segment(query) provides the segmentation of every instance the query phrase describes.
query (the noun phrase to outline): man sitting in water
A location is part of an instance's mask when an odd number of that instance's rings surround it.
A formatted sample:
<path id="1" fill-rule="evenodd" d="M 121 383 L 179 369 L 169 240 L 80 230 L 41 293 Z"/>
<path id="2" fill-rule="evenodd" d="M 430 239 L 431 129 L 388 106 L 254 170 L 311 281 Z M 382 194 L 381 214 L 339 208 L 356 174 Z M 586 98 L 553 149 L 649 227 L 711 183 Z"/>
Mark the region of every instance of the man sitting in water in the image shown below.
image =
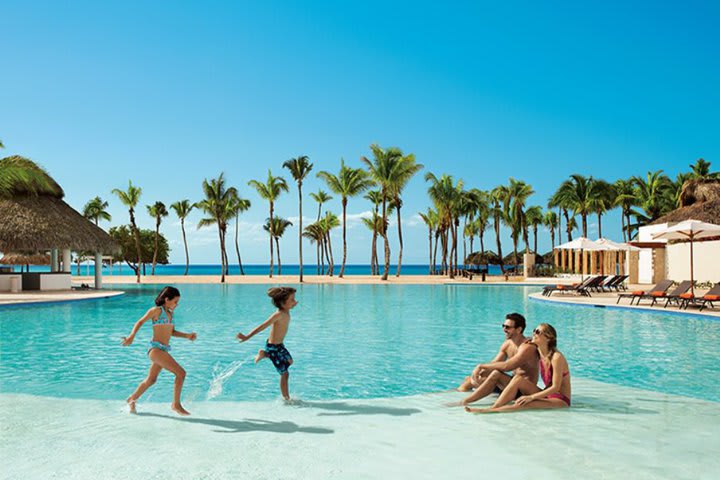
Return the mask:
<path id="1" fill-rule="evenodd" d="M 523 334 L 526 324 L 525 318 L 520 313 L 511 313 L 506 316 L 502 326 L 506 339 L 503 343 L 498 353 L 491 363 L 477 365 L 471 376 L 467 378 L 457 390 L 462 391 L 467 391 L 473 386 L 477 387 L 474 392 L 456 405 L 468 405 L 487 396 L 494 391 L 501 391 L 510 382 L 512 376 L 504 372 L 513 371 L 513 375 L 524 375 L 530 382 L 538 383 L 538 365 L 539 357 L 535 346 Z"/>

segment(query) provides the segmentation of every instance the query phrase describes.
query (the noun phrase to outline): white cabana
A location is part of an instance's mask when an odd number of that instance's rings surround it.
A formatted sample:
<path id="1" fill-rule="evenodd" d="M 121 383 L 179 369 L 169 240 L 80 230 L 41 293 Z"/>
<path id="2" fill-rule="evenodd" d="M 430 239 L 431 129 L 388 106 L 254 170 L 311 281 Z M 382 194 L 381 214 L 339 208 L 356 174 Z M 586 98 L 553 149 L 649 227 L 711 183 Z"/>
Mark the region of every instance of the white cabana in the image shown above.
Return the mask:
<path id="1" fill-rule="evenodd" d="M 691 291 L 694 295 L 693 241 L 699 239 L 720 236 L 720 225 L 713 224 L 691 219 L 689 219 L 668 227 L 664 230 L 653 235 L 653 239 L 680 240 L 688 240 L 690 245 L 690 279 L 693 284 Z"/>

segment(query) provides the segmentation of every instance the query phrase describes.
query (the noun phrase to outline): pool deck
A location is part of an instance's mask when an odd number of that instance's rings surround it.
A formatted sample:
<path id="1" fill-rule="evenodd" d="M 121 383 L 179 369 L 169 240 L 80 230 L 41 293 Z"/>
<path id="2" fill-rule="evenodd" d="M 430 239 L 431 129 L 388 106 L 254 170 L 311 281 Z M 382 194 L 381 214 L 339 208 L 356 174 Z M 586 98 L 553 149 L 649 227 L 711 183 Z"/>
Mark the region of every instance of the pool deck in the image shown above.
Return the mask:
<path id="1" fill-rule="evenodd" d="M 599 293 L 591 292 L 591 297 L 580 296 L 573 294 L 568 294 L 556 293 L 549 297 L 545 296 L 538 292 L 530 294 L 529 297 L 534 300 L 558 304 L 591 307 L 622 309 L 628 310 L 630 309 L 658 313 L 671 313 L 703 317 L 711 317 L 715 319 L 720 319 L 720 302 L 717 304 L 715 309 L 705 308 L 701 311 L 696 307 L 691 307 L 681 310 L 676 306 L 671 305 L 664 309 L 665 300 L 660 298 L 654 307 L 650 306 L 651 301 L 646 299 L 639 305 L 629 305 L 630 300 L 627 298 L 620 299 L 618 304 L 618 294 L 614 292 L 613 293 L 603 292 Z M 642 286 L 634 286 L 627 291 L 633 291 L 633 289 L 642 289 Z"/>
<path id="2" fill-rule="evenodd" d="M 0 306 L 15 305 L 57 303 L 92 300 L 114 297 L 125 294 L 121 291 L 109 290 L 63 290 L 59 291 L 45 291 L 14 293 L 0 293 Z"/>

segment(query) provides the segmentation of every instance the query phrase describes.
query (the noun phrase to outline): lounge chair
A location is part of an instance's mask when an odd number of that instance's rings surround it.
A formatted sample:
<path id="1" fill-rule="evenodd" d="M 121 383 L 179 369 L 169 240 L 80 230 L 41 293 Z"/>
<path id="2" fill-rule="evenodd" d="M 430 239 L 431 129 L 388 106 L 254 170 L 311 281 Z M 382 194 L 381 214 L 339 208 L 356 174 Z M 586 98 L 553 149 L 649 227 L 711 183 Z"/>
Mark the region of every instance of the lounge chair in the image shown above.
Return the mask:
<path id="1" fill-rule="evenodd" d="M 690 302 L 694 304 L 699 304 L 701 311 L 706 305 L 710 304 L 710 308 L 715 308 L 712 302 L 720 302 L 720 283 L 716 283 L 711 289 L 702 296 L 697 298 L 687 298 L 680 304 L 680 308 L 687 308 Z"/>
<path id="2" fill-rule="evenodd" d="M 578 293 L 585 296 L 590 296 L 588 289 L 593 287 L 603 280 L 600 276 L 590 276 L 579 284 L 567 285 L 560 285 L 546 286 L 543 291 L 543 296 L 550 296 L 557 291 L 565 293 L 567 292 Z"/>
<path id="3" fill-rule="evenodd" d="M 602 289 L 605 291 L 610 291 L 614 290 L 618 291 L 621 289 L 626 290 L 624 283 L 629 277 L 628 275 L 616 275 L 602 285 Z"/>
<path id="4" fill-rule="evenodd" d="M 661 295 L 651 295 L 643 298 L 648 298 L 652 297 L 652 301 L 651 306 L 653 306 L 661 299 L 666 299 L 664 307 L 665 308 L 671 303 L 677 303 L 678 307 L 680 306 L 682 301 L 686 299 L 691 298 L 692 294 L 690 292 L 693 282 L 689 281 L 682 281 L 672 292 Z M 642 298 L 640 298 L 637 303 L 638 304 Z"/>
<path id="5" fill-rule="evenodd" d="M 616 304 L 619 304 L 619 301 L 623 298 L 630 298 L 630 305 L 632 305 L 635 300 L 645 295 L 652 295 L 654 291 L 659 293 L 657 294 L 662 294 L 668 290 L 672 285 L 672 280 L 665 279 L 659 282 L 649 291 L 636 291 L 625 293 L 619 293 L 618 298 Z"/>

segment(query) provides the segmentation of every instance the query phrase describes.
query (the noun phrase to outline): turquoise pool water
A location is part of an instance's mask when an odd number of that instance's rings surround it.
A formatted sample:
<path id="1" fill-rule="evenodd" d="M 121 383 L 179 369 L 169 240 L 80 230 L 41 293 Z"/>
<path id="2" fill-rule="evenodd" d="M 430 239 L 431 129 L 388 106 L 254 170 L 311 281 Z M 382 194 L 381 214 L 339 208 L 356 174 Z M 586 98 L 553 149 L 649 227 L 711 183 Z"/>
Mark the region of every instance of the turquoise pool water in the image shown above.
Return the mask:
<path id="1" fill-rule="evenodd" d="M 437 286 L 309 285 L 300 287 L 286 344 L 294 357 L 290 382 L 292 396 L 310 400 L 353 399 L 405 396 L 453 388 L 477 362 L 492 358 L 503 338 L 501 326 L 505 312 L 518 311 L 528 316 L 529 330 L 541 321 L 553 324 L 559 332 L 559 348 L 567 355 L 573 375 L 603 382 L 720 402 L 720 375 L 718 347 L 720 322 L 711 319 L 629 311 L 553 305 L 526 299 L 537 287 L 472 286 Z M 87 302 L 25 307 L 0 308 L 0 392 L 87 399 L 124 399 L 145 375 L 149 364 L 145 353 L 152 329 L 146 324 L 131 347 L 121 347 L 120 340 L 152 303 L 157 287 L 123 287 L 127 294 L 118 298 Z M 241 345 L 233 337 L 240 330 L 247 332 L 273 312 L 263 285 L 184 285 L 177 314 L 178 330 L 198 332 L 197 342 L 173 338 L 173 355 L 188 372 L 184 397 L 189 400 L 239 401 L 276 399 L 278 376 L 269 360 L 253 366 L 251 359 L 264 342 L 264 333 Z M 163 402 L 171 398 L 172 376 L 165 371 L 144 399 Z"/>

